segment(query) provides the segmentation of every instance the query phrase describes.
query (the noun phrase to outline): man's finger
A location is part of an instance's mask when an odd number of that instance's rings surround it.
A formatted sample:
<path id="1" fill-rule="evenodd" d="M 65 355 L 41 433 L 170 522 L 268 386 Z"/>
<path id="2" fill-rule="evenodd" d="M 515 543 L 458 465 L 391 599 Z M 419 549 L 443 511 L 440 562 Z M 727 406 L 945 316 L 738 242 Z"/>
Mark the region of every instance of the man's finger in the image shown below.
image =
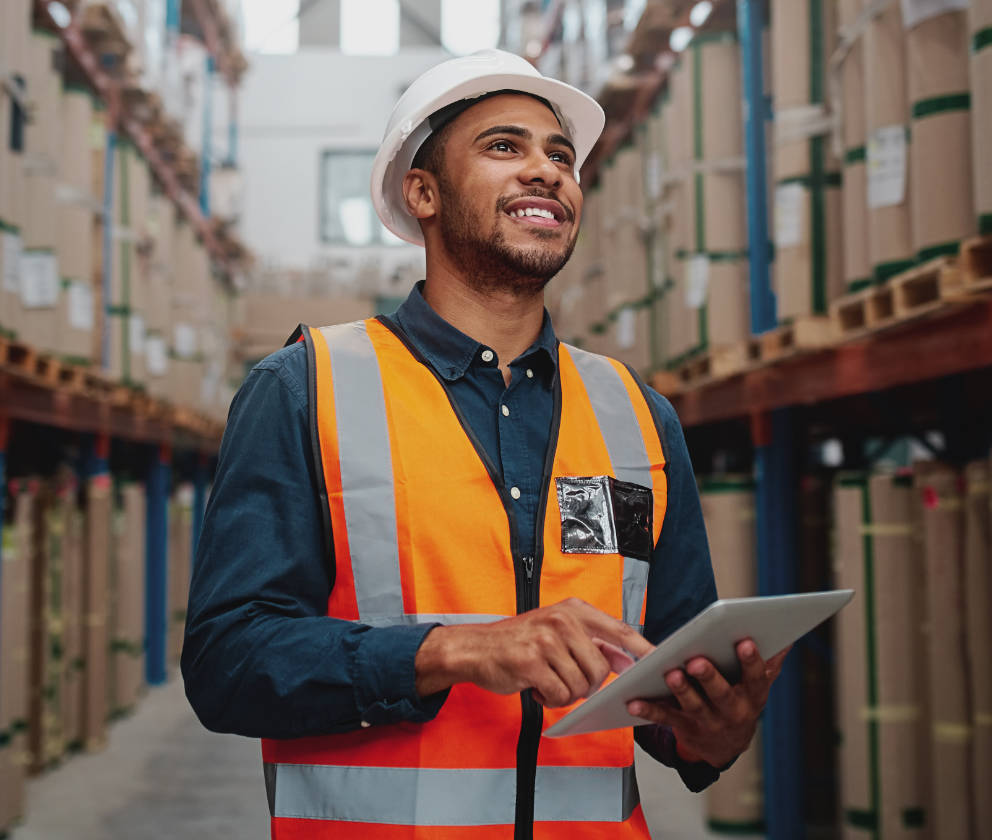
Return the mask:
<path id="1" fill-rule="evenodd" d="M 581 621 L 590 637 L 597 637 L 628 651 L 636 658 L 640 658 L 652 652 L 655 646 L 627 624 L 578 599 L 570 599 L 562 603 Z"/>
<path id="2" fill-rule="evenodd" d="M 627 703 L 627 709 L 630 714 L 649 722 L 674 727 L 683 727 L 686 722 L 686 716 L 681 712 L 663 702 L 655 702 L 643 700 L 635 700 Z"/>
<path id="3" fill-rule="evenodd" d="M 698 719 L 709 716 L 711 711 L 708 705 L 692 685 L 684 673 L 679 669 L 675 669 L 665 674 L 665 681 L 683 711 L 690 717 Z"/>
<path id="4" fill-rule="evenodd" d="M 759 654 L 756 644 L 750 639 L 745 639 L 736 645 L 736 651 L 742 668 L 742 681 L 749 692 L 764 685 L 766 678 L 765 672 L 766 664 Z"/>
<path id="5" fill-rule="evenodd" d="M 792 648 L 791 644 L 790 646 L 769 659 L 765 663 L 766 676 L 774 680 L 779 675 L 784 664 L 784 662 Z"/>
<path id="6" fill-rule="evenodd" d="M 705 693 L 707 700 L 720 712 L 724 714 L 730 713 L 734 697 L 733 689 L 712 663 L 707 659 L 700 657 L 687 662 L 687 671 L 699 684 Z"/>

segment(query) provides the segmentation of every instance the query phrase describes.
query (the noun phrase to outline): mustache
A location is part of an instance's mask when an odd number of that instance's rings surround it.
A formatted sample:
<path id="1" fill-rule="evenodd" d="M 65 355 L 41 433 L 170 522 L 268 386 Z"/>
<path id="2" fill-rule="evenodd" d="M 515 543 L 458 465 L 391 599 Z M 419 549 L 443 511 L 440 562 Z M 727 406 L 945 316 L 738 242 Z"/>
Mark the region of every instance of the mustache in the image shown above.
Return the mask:
<path id="1" fill-rule="evenodd" d="M 508 204 L 521 198 L 534 197 L 555 201 L 561 206 L 568 222 L 573 224 L 574 220 L 574 211 L 560 199 L 555 191 L 546 191 L 534 189 L 526 192 L 511 196 L 505 196 L 499 199 L 497 205 L 497 213 L 503 213 Z"/>

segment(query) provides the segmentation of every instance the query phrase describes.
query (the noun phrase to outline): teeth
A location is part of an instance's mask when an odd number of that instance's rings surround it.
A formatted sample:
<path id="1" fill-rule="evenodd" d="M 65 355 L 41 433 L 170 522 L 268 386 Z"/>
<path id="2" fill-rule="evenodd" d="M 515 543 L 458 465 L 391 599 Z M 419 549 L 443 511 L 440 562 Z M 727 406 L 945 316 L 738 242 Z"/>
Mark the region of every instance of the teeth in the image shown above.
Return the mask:
<path id="1" fill-rule="evenodd" d="M 538 216 L 552 220 L 556 219 L 554 215 L 551 211 L 542 208 L 528 207 L 527 208 L 517 209 L 510 214 L 517 218 L 521 218 L 531 216 Z"/>

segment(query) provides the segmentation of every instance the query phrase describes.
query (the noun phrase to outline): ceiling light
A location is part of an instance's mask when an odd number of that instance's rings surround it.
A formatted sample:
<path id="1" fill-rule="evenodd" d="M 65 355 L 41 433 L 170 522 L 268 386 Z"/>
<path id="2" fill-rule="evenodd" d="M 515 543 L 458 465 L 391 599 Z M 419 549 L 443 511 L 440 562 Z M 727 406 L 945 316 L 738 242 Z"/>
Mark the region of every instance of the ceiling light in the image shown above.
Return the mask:
<path id="1" fill-rule="evenodd" d="M 682 52 L 690 43 L 695 33 L 693 27 L 689 26 L 681 26 L 672 31 L 670 38 L 670 47 L 675 52 Z"/>
<path id="2" fill-rule="evenodd" d="M 623 73 L 627 73 L 634 69 L 635 63 L 634 58 L 628 54 L 621 54 L 616 60 L 616 66 L 619 71 Z"/>
<path id="3" fill-rule="evenodd" d="M 62 2 L 49 2 L 47 5 L 47 11 L 54 22 L 61 28 L 66 28 L 71 21 L 71 13 Z"/>
<path id="4" fill-rule="evenodd" d="M 708 0 L 700 0 L 693 8 L 690 13 L 690 22 L 695 27 L 701 27 L 709 17 L 713 8 L 713 4 Z"/>

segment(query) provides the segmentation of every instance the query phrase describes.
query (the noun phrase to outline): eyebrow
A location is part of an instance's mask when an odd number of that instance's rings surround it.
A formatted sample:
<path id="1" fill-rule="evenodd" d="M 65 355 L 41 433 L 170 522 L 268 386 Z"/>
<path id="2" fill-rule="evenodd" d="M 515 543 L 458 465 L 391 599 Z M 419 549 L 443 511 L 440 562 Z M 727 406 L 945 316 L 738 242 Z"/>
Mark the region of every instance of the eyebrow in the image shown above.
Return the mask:
<path id="1" fill-rule="evenodd" d="M 487 137 L 499 134 L 507 134 L 520 137 L 527 140 L 533 139 L 532 133 L 527 129 L 520 126 L 510 125 L 499 125 L 487 129 L 478 135 L 473 142 L 477 142 Z M 574 145 L 565 135 L 558 133 L 554 133 L 547 136 L 546 142 L 553 145 L 561 145 L 569 148 L 574 156 L 576 154 Z"/>

